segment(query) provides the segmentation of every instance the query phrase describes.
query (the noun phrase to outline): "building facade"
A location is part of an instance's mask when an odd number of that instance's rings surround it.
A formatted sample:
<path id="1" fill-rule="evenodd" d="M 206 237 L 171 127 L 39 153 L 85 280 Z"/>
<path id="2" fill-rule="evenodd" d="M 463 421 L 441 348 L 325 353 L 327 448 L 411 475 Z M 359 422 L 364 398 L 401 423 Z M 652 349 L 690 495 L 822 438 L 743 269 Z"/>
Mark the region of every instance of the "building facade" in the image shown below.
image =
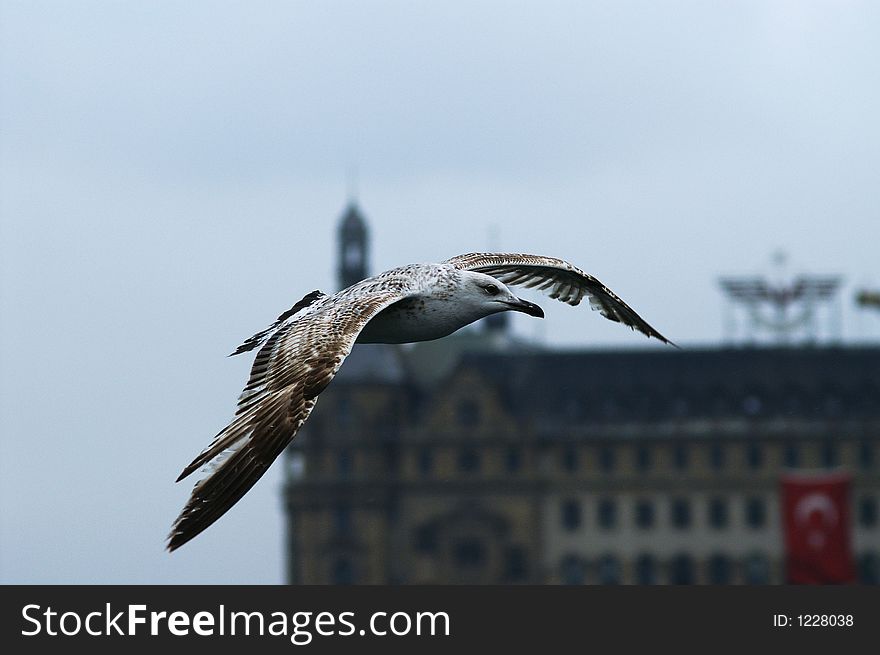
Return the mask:
<path id="1" fill-rule="evenodd" d="M 619 351 L 557 351 L 505 346 L 511 337 L 476 328 L 433 343 L 411 346 L 357 345 L 285 456 L 290 582 L 312 584 L 461 583 L 484 584 L 763 584 L 784 582 L 779 475 L 791 470 L 842 469 L 852 473 L 853 545 L 861 582 L 877 583 L 880 565 L 880 347 L 804 347 L 684 349 L 655 348 Z"/>

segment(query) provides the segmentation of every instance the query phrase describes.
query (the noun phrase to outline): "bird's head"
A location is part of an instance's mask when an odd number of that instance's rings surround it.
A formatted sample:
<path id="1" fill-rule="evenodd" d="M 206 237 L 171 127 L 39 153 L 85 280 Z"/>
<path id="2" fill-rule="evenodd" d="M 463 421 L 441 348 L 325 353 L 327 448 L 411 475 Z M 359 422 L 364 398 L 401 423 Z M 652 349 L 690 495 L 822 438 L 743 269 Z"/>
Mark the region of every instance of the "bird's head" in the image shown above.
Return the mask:
<path id="1" fill-rule="evenodd" d="M 461 292 L 462 299 L 481 309 L 486 316 L 503 311 L 519 311 L 538 318 L 544 318 L 544 313 L 540 306 L 533 303 L 519 298 L 513 294 L 507 286 L 498 280 L 488 275 L 473 271 L 461 271 Z"/>

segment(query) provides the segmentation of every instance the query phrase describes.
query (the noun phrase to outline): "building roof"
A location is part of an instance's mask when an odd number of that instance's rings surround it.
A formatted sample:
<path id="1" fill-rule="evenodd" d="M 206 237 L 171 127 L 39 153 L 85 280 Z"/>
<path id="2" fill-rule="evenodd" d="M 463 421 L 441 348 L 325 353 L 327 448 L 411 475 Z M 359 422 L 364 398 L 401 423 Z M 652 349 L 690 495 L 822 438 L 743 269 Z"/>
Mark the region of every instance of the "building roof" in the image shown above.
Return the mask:
<path id="1" fill-rule="evenodd" d="M 880 347 L 863 347 L 781 348 L 735 348 L 670 350 L 561 351 L 509 354 L 465 353 L 458 367 L 475 369 L 501 391 L 513 413 L 537 418 L 553 416 L 570 420 L 608 420 L 620 417 L 642 420 L 731 415 L 748 417 L 775 416 L 880 417 Z"/>

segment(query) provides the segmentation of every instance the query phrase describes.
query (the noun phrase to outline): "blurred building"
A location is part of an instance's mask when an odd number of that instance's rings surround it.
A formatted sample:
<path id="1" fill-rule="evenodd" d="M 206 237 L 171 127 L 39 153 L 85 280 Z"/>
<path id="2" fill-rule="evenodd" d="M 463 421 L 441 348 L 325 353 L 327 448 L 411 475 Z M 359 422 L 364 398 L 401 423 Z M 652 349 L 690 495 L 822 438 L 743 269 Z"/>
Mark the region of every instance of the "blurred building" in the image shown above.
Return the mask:
<path id="1" fill-rule="evenodd" d="M 289 580 L 293 583 L 444 583 L 691 584 L 782 583 L 779 475 L 788 469 L 847 469 L 853 473 L 854 547 L 862 582 L 877 583 L 880 564 L 880 533 L 877 508 L 880 489 L 880 347 L 759 347 L 686 350 L 552 351 L 513 341 L 503 320 L 432 342 L 411 346 L 357 345 L 287 454 L 286 506 L 289 518 Z M 354 204 L 343 215 L 339 252 L 364 248 L 351 262 L 367 262 L 367 224 Z M 342 259 L 339 284 L 349 284 L 357 278 Z"/>

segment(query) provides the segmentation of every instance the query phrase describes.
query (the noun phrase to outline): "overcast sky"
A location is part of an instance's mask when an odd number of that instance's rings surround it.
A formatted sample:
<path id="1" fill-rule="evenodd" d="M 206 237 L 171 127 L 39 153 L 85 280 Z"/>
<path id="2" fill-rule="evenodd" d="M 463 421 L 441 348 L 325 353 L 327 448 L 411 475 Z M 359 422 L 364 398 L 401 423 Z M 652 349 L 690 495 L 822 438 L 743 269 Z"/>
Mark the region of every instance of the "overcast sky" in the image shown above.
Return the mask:
<path id="1" fill-rule="evenodd" d="M 880 2 L 529 2 L 0 2 L 0 581 L 32 583 L 283 582 L 281 472 L 277 464 L 234 510 L 173 556 L 163 552 L 164 537 L 191 489 L 172 480 L 228 420 L 251 362 L 224 355 L 310 290 L 335 288 L 334 228 L 349 193 L 349 171 L 356 170 L 356 195 L 371 224 L 373 271 L 492 247 L 562 256 L 603 280 L 660 331 L 683 346 L 717 344 L 723 332 L 718 275 L 764 273 L 776 248 L 788 251 L 791 271 L 844 274 L 843 333 L 847 341 L 880 340 L 880 315 L 855 310 L 851 297 L 859 286 L 880 287 Z M 547 300 L 545 322 L 516 316 L 515 330 L 555 347 L 651 347 L 644 339 L 591 313 Z"/>

